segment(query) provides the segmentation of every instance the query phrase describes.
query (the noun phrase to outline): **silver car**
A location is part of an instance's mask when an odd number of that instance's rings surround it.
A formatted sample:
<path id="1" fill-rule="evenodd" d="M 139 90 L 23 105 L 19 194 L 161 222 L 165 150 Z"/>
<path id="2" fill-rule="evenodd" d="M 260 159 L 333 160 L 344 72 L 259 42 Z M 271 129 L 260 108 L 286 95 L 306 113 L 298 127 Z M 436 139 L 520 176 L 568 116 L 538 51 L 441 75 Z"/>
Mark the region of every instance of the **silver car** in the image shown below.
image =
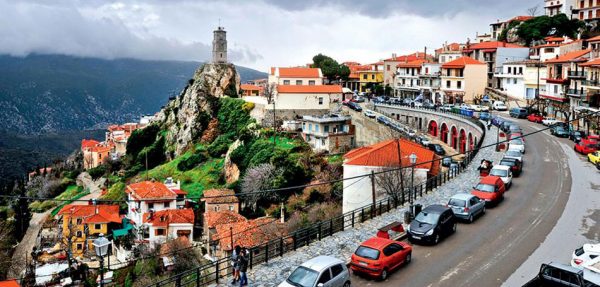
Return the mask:
<path id="1" fill-rule="evenodd" d="M 481 215 L 485 214 L 485 201 L 471 194 L 465 193 L 460 193 L 452 196 L 449 200 L 447 206 L 451 208 L 455 216 L 459 218 L 464 219 L 470 222 L 473 222 L 475 217 Z"/>
<path id="2" fill-rule="evenodd" d="M 293 271 L 285 281 L 279 284 L 279 287 L 350 287 L 351 284 L 349 272 L 344 262 L 336 258 L 328 256 L 318 256 L 307 261 L 302 264 Z"/>
<path id="3" fill-rule="evenodd" d="M 518 150 L 514 149 L 510 149 L 506 151 L 505 156 L 507 158 L 513 158 L 518 160 L 522 162 L 523 162 L 523 154 Z"/>

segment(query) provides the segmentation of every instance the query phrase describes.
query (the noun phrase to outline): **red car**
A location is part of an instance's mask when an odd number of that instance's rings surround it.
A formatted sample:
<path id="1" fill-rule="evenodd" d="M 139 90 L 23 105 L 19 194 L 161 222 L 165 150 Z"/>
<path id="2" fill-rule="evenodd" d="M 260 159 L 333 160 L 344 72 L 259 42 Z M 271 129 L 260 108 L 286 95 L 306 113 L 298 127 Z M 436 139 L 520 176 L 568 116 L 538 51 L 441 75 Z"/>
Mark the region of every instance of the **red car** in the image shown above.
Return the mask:
<path id="1" fill-rule="evenodd" d="M 362 243 L 351 257 L 351 268 L 353 272 L 360 273 L 379 278 L 383 280 L 386 279 L 390 272 L 404 263 L 410 263 L 412 254 L 412 248 L 409 244 L 402 242 L 384 238 L 377 237 L 373 237 Z"/>
<path id="2" fill-rule="evenodd" d="M 471 192 L 471 194 L 476 196 L 485 201 L 487 205 L 494 204 L 498 204 L 504 197 L 504 193 L 506 190 L 505 186 L 501 178 L 496 176 L 488 176 L 481 179 Z"/>
<path id="3" fill-rule="evenodd" d="M 598 142 L 600 141 L 600 135 L 590 135 L 585 138 L 588 140 Z"/>
<path id="4" fill-rule="evenodd" d="M 509 141 L 514 138 L 521 138 L 521 140 L 525 141 L 525 138 L 524 138 L 522 133 L 518 132 L 514 132 L 516 133 L 511 133 L 508 135 L 508 139 Z"/>
<path id="5" fill-rule="evenodd" d="M 600 149 L 600 145 L 598 141 L 587 139 L 582 139 L 580 142 L 576 143 L 574 147 L 575 151 L 586 155 L 590 153 L 592 153 Z"/>
<path id="6" fill-rule="evenodd" d="M 541 123 L 544 118 L 541 114 L 529 114 L 527 117 L 527 118 L 530 122 Z"/>

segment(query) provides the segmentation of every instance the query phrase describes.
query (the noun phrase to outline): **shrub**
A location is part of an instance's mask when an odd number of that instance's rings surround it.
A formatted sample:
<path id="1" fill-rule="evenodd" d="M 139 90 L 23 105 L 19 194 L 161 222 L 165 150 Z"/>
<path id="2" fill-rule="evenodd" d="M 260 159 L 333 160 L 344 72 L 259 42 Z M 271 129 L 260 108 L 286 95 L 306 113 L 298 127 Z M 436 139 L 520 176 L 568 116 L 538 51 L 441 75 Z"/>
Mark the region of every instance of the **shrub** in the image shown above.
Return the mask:
<path id="1" fill-rule="evenodd" d="M 160 129 L 158 125 L 151 125 L 142 129 L 138 129 L 132 132 L 131 136 L 128 139 L 126 147 L 127 155 L 131 155 L 135 160 L 141 151 L 145 148 L 151 145 L 155 142 Z"/>
<path id="2" fill-rule="evenodd" d="M 158 140 L 151 145 L 143 149 L 138 155 L 138 163 L 143 167 L 147 163 L 149 169 L 156 167 L 162 163 L 166 160 L 165 151 L 165 142 L 164 137 L 160 136 Z"/>
<path id="3" fill-rule="evenodd" d="M 312 189 L 309 194 L 307 201 L 308 204 L 310 204 L 324 201 L 325 200 L 325 196 L 315 189 Z"/>
<path id="4" fill-rule="evenodd" d="M 251 102 L 247 102 L 242 105 L 242 110 L 246 112 L 249 112 L 254 109 L 255 105 L 255 104 Z"/>
<path id="5" fill-rule="evenodd" d="M 88 169 L 88 174 L 95 180 L 101 177 L 106 174 L 107 169 L 106 166 L 102 165 L 100 165 L 94 168 Z"/>
<path id="6" fill-rule="evenodd" d="M 183 160 L 180 161 L 177 166 L 177 169 L 181 171 L 185 171 L 190 170 L 196 167 L 201 163 L 206 161 L 207 160 L 207 156 L 205 154 L 201 153 L 196 153 Z"/>
<path id="7" fill-rule="evenodd" d="M 215 158 L 219 157 L 225 153 L 226 153 L 229 147 L 229 146 L 233 141 L 231 140 L 232 136 L 232 135 L 228 134 L 224 134 L 218 136 L 213 143 L 210 144 L 207 149 L 210 156 Z"/>

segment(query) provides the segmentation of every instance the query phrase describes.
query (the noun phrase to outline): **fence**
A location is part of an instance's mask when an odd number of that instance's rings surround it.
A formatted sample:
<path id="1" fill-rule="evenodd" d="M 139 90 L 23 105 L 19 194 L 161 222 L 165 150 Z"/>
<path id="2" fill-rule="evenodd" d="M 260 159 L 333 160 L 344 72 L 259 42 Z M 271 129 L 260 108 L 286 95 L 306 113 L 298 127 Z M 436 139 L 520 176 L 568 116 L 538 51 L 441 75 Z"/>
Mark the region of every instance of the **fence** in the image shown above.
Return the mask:
<path id="1" fill-rule="evenodd" d="M 480 149 L 483 140 L 477 143 L 476 148 L 466 154 L 463 164 L 447 170 L 418 184 L 405 189 L 396 200 L 390 197 L 385 198 L 370 204 L 325 221 L 321 221 L 295 231 L 286 236 L 275 239 L 249 249 L 249 268 L 263 263 L 267 263 L 274 258 L 281 257 L 286 253 L 308 245 L 314 242 L 319 241 L 336 233 L 340 232 L 404 205 L 409 202 L 411 197 L 415 199 L 431 192 L 464 171 Z M 226 283 L 227 277 L 233 274 L 229 258 L 223 258 L 214 262 L 194 268 L 153 284 L 154 287 L 173 286 L 177 287 L 192 286 L 203 286 L 213 283 Z M 485 136 L 485 128 L 481 122 L 475 121 L 483 133 L 482 140 Z"/>

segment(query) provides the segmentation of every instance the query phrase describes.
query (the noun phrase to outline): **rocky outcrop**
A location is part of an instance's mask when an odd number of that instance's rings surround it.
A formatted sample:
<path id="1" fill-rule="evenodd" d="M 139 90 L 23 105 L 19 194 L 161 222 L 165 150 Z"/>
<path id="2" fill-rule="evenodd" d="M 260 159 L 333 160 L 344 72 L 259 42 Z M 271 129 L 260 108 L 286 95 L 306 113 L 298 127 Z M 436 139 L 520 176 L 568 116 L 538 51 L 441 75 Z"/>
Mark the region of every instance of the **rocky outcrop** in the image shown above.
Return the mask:
<path id="1" fill-rule="evenodd" d="M 166 133 L 167 157 L 171 159 L 181 154 L 193 143 L 199 140 L 207 126 L 210 120 L 215 118 L 218 110 L 218 98 L 229 95 L 234 96 L 238 94 L 239 90 L 240 79 L 233 64 L 205 64 L 197 70 L 189 83 L 179 96 L 169 102 L 157 115 L 157 120 Z"/>
<path id="2" fill-rule="evenodd" d="M 225 179 L 227 184 L 230 184 L 238 180 L 240 176 L 240 172 L 239 168 L 236 164 L 231 161 L 231 153 L 236 149 L 243 144 L 238 138 L 231 146 L 230 146 L 226 154 L 224 162 L 224 171 Z"/>

